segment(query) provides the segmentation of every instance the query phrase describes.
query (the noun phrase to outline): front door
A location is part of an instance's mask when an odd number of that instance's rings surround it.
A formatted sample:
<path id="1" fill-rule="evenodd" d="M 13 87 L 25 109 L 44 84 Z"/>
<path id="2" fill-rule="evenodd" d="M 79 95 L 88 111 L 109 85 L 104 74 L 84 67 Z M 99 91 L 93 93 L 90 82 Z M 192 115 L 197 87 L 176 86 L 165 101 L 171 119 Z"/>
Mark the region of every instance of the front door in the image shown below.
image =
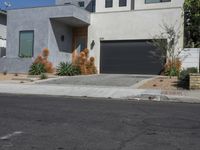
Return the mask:
<path id="1" fill-rule="evenodd" d="M 75 45 L 75 49 L 77 53 L 79 53 L 87 47 L 87 43 L 86 42 L 87 40 L 85 36 L 78 36 L 77 38 L 76 36 Z"/>
<path id="2" fill-rule="evenodd" d="M 80 52 L 86 48 L 87 48 L 87 27 L 84 27 L 80 28 L 74 28 L 73 31 L 73 45 L 72 60 L 73 62 L 76 61 L 77 56 Z"/>

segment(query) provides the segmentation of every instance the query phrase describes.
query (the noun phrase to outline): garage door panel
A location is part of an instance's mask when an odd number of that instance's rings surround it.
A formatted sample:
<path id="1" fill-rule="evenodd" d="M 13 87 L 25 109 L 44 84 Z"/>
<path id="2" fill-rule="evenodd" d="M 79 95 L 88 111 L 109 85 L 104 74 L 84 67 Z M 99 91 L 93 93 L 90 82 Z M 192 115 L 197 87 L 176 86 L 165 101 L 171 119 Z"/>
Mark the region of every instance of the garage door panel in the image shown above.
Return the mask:
<path id="1" fill-rule="evenodd" d="M 146 59 L 142 60 L 140 60 L 137 58 L 133 60 L 129 59 L 108 59 L 104 60 L 104 63 L 107 63 L 106 67 L 107 66 L 110 64 L 111 65 L 116 65 L 114 64 L 119 65 L 124 65 L 122 64 L 127 65 L 134 65 L 134 64 L 138 65 L 139 64 L 140 65 L 152 63 L 157 64 L 157 62 L 153 61 L 150 62 L 149 60 L 147 63 Z M 118 63 L 119 61 L 120 63 L 121 64 Z"/>
<path id="2" fill-rule="evenodd" d="M 151 53 L 151 51 L 155 50 L 155 47 L 151 45 L 149 41 L 145 40 L 142 40 L 138 41 L 109 41 L 101 42 L 101 61 L 100 72 L 103 73 L 121 73 L 128 74 L 132 73 L 141 74 L 159 74 L 162 68 L 162 67 L 158 59 L 155 58 Z"/>
<path id="3" fill-rule="evenodd" d="M 154 70 L 153 68 L 149 67 L 147 69 L 148 64 L 143 64 L 147 66 L 145 66 L 134 64 L 136 65 L 131 65 L 123 64 L 125 65 L 121 64 L 123 65 L 115 65 L 109 66 L 109 65 L 105 67 L 106 72 L 103 73 L 110 73 L 125 74 L 152 74 L 154 73 L 148 73 L 153 70 Z M 161 71 L 156 71 L 156 73 L 153 74 L 160 74 L 158 73 Z"/>

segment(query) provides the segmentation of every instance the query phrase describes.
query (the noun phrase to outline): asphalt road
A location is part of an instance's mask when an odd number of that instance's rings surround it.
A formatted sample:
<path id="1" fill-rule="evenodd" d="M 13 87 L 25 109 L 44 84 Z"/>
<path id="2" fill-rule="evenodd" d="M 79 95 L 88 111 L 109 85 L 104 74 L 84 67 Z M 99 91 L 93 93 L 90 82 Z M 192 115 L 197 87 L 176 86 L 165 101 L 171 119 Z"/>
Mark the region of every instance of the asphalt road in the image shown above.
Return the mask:
<path id="1" fill-rule="evenodd" d="M 167 103 L 149 102 L 121 101 L 117 100 L 113 101 L 109 100 L 76 98 L 48 97 L 0 95 L 0 150 L 200 150 L 200 104 Z"/>

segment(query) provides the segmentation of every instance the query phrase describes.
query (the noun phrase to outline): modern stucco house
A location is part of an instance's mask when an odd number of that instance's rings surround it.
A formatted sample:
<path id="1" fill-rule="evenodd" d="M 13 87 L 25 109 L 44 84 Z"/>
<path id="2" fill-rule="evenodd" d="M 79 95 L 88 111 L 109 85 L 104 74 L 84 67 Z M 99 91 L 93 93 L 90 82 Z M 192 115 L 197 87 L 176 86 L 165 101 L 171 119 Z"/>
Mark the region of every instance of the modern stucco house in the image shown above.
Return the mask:
<path id="1" fill-rule="evenodd" d="M 11 72 L 26 72 L 34 59 L 40 53 L 42 49 L 48 47 L 50 51 L 50 59 L 56 67 L 61 61 L 72 62 L 73 56 L 74 55 L 87 47 L 90 51 L 90 55 L 95 57 L 96 59 L 95 63 L 100 73 L 121 73 L 158 74 L 161 68 L 161 67 L 157 60 L 151 56 L 150 57 L 149 51 L 155 49 L 148 41 L 152 39 L 155 35 L 160 34 L 164 29 L 160 26 L 164 23 L 171 25 L 175 25 L 183 34 L 183 23 L 182 10 L 183 0 L 55 0 L 55 6 L 29 8 L 9 10 L 7 16 L 7 51 L 6 58 L 0 60 L 1 63 L 0 70 L 5 70 Z M 177 47 L 183 47 L 183 35 L 178 42 Z"/>
<path id="2" fill-rule="evenodd" d="M 0 57 L 2 57 L 6 55 L 6 40 L 7 28 L 7 24 L 6 26 L 7 22 L 7 15 L 6 11 L 2 10 L 0 10 Z"/>

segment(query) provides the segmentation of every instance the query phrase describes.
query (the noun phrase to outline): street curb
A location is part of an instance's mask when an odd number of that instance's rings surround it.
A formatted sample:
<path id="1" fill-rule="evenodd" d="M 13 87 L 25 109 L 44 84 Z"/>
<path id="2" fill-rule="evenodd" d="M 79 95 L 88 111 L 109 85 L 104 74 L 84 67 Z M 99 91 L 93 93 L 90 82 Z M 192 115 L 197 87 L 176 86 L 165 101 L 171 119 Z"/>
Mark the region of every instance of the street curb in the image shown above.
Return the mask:
<path id="1" fill-rule="evenodd" d="M 24 95 L 37 95 L 58 96 L 79 97 L 104 98 L 109 99 L 133 100 L 144 101 L 146 101 L 173 102 L 197 103 L 200 103 L 200 99 L 196 97 L 189 96 L 169 95 L 162 94 L 162 90 L 152 90 L 138 89 L 119 87 L 94 87 L 88 86 L 90 87 L 84 86 L 65 86 L 47 85 L 25 84 L 0 84 L 0 93 Z"/>
<path id="2" fill-rule="evenodd" d="M 131 97 L 126 97 L 130 100 L 133 100 L 131 99 L 135 100 L 135 99 L 139 101 L 150 101 L 165 102 L 171 102 L 186 103 L 200 103 L 200 99 L 196 97 L 185 96 L 171 95 L 166 95 L 160 94 L 162 95 L 145 94 L 140 94 L 142 95 L 139 95 Z"/>
<path id="3" fill-rule="evenodd" d="M 170 99 L 168 100 L 173 101 L 185 103 L 200 103 L 200 99 L 196 97 L 186 96 L 181 96 L 173 95 L 175 96 L 169 95 L 165 95 Z M 189 102 L 188 100 L 189 98 Z"/>
<path id="4" fill-rule="evenodd" d="M 30 96 L 47 97 L 58 97 L 71 98 L 75 99 L 78 98 L 82 98 L 84 100 L 90 99 L 101 100 L 116 101 L 126 101 L 143 102 L 157 102 L 174 103 L 185 103 L 194 104 L 198 104 L 200 103 L 200 99 L 196 98 L 196 99 L 192 97 L 185 97 L 183 100 L 183 98 L 179 96 L 173 97 L 175 96 L 167 96 L 155 95 L 151 95 L 152 99 L 145 99 L 140 97 L 139 99 L 138 96 L 130 98 L 114 98 L 106 97 L 108 98 L 102 97 L 96 97 L 78 96 L 74 96 L 60 95 L 56 95 L 40 94 L 36 94 L 18 93 L 1 93 L 0 91 L 0 97 L 1 95 L 6 96 Z M 190 99 L 190 101 L 187 100 Z M 164 100 L 163 98 L 164 96 Z"/>

